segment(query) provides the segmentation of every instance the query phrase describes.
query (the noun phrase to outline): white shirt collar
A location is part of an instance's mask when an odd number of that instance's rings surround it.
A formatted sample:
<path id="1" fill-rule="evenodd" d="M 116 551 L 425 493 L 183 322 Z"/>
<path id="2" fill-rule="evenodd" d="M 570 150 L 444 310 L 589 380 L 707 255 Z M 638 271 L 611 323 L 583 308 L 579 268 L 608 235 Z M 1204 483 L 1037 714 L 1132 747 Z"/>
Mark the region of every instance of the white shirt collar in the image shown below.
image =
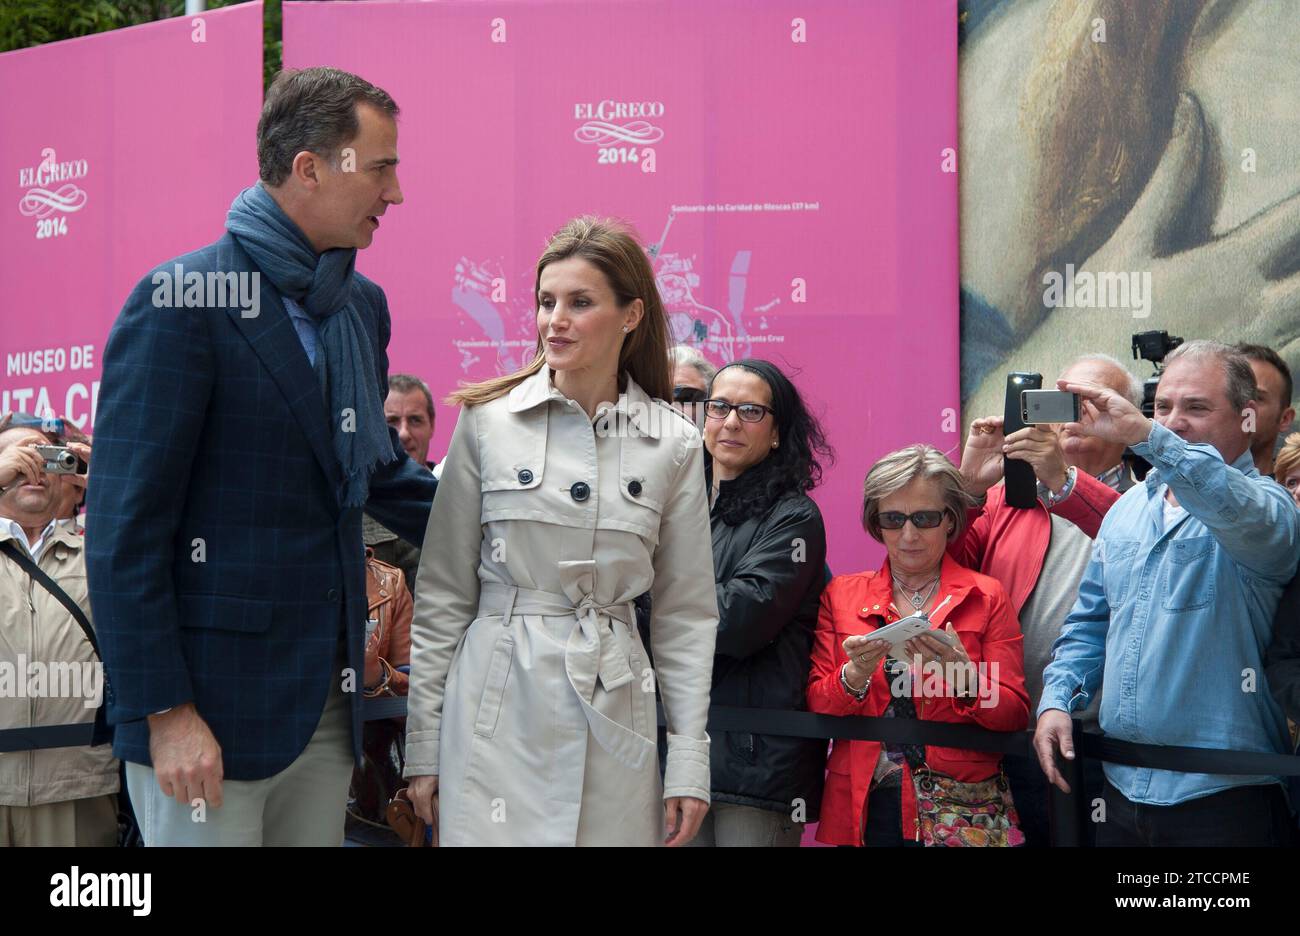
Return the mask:
<path id="1" fill-rule="evenodd" d="M 40 555 L 45 545 L 47 545 L 49 536 L 56 526 L 56 521 L 52 519 L 42 531 L 34 543 L 29 543 L 25 531 L 21 525 L 9 518 L 0 518 L 0 521 L 10 533 L 12 538 L 23 545 L 31 558 L 35 561 L 39 561 Z"/>

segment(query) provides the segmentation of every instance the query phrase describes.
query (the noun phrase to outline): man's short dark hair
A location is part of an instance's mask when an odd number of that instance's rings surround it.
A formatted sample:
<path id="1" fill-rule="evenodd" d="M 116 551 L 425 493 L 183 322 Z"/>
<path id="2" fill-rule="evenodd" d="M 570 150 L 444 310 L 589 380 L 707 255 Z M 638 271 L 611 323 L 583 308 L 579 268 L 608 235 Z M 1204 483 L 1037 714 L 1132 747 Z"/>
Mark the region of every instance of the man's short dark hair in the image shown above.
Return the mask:
<path id="1" fill-rule="evenodd" d="M 1289 367 L 1276 351 L 1263 345 L 1244 343 L 1240 343 L 1235 346 L 1248 360 L 1259 361 L 1272 365 L 1283 376 L 1285 397 L 1281 404 L 1283 410 L 1291 405 L 1293 390 L 1292 376 Z"/>
<path id="2" fill-rule="evenodd" d="M 408 374 L 392 374 L 389 378 L 389 392 L 395 391 L 403 394 L 418 390 L 423 394 L 426 400 L 428 416 L 431 424 L 434 420 L 434 403 L 429 389 L 426 383 L 416 376 Z"/>
<path id="3" fill-rule="evenodd" d="M 339 150 L 359 133 L 358 104 L 367 104 L 395 119 L 400 110 L 387 92 L 353 74 L 332 67 L 315 67 L 299 70 L 284 70 L 277 75 L 267 92 L 257 129 L 259 172 L 261 180 L 269 186 L 278 186 L 290 176 L 294 158 L 299 152 L 310 151 L 337 163 Z"/>

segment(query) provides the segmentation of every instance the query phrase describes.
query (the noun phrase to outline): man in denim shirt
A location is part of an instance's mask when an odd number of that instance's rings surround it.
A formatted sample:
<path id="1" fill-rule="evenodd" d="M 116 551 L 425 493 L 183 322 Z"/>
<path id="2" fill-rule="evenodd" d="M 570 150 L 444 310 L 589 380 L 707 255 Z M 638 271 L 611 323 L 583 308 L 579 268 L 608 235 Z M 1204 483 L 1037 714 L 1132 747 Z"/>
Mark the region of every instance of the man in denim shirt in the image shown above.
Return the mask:
<path id="1" fill-rule="evenodd" d="M 1077 601 L 1054 647 L 1054 659 L 1046 670 L 1035 740 L 1039 760 L 1052 783 L 1069 792 L 1053 761 L 1056 750 L 1072 759 L 1070 712 L 1082 708 L 1101 686 L 1100 728 L 1109 736 L 1144 743 L 1288 753 L 1286 719 L 1265 685 L 1263 661 L 1281 591 L 1297 570 L 1300 516 L 1282 488 L 1256 471 L 1249 448 L 1255 420 L 1255 378 L 1247 360 L 1231 347 L 1194 340 L 1171 353 L 1157 391 L 1154 423 L 1120 394 L 1092 384 L 1060 383 L 1093 404 L 1083 420 L 1083 433 L 1130 445 L 1154 466 L 1145 483 L 1129 490 L 1109 511 L 1099 532 Z M 1287 806 L 1278 777 L 1195 774 L 1106 764 L 1105 821 L 1098 830 L 1098 845 L 1278 845 L 1287 842 Z"/>

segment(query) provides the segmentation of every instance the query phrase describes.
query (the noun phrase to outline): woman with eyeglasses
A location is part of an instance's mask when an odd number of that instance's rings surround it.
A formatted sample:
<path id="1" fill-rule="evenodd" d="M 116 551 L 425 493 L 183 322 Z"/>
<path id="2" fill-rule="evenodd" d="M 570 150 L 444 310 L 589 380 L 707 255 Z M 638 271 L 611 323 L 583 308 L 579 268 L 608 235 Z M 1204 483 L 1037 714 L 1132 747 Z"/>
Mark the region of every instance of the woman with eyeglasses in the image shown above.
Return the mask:
<path id="1" fill-rule="evenodd" d="M 1296 504 L 1300 508 L 1300 433 L 1293 433 L 1287 436 L 1282 447 L 1276 455 L 1274 465 L 1274 476 L 1276 481 L 1284 486 L 1291 495 Z"/>
<path id="2" fill-rule="evenodd" d="M 820 427 L 789 379 L 771 362 L 750 359 L 729 364 L 714 375 L 705 410 L 704 443 L 712 459 L 709 467 L 712 537 L 719 619 L 711 696 L 713 705 L 804 711 L 804 693 L 820 594 L 825 584 L 825 532 L 820 512 L 808 493 L 821 479 L 822 462 L 832 457 Z M 731 731 L 715 733 L 712 749 L 711 806 L 694 844 L 705 846 L 798 846 L 805 822 L 817 819 L 824 777 L 826 749 L 825 741 Z"/>
<path id="3" fill-rule="evenodd" d="M 872 467 L 865 480 L 862 519 L 866 531 L 885 546 L 887 556 L 881 569 L 834 577 L 822 595 L 808 691 L 809 709 L 823 714 L 881 716 L 975 725 L 997 731 L 1023 730 L 1028 722 L 1028 700 L 1023 677 L 1022 635 L 1002 586 L 994 579 L 962 567 L 946 555 L 947 544 L 961 533 L 972 501 L 956 468 L 935 447 L 914 445 L 889 454 Z M 909 845 L 1010 846 L 1024 843 L 999 754 L 937 746 L 835 740 L 830 758 L 818 840 L 837 845 L 896 846 Z M 873 632 L 904 619 L 922 617 L 920 634 L 900 643 L 872 638 Z"/>

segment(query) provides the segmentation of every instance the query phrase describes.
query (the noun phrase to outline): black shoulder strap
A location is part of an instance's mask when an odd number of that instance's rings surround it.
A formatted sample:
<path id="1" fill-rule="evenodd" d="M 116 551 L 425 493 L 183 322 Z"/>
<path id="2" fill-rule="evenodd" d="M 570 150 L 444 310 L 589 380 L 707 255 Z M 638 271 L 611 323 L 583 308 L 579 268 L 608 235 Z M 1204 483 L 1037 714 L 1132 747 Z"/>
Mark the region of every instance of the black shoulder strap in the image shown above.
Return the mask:
<path id="1" fill-rule="evenodd" d="M 59 601 L 69 612 L 80 626 L 91 645 L 97 657 L 103 661 L 98 642 L 89 621 L 81 607 L 21 549 L 17 545 L 13 540 L 0 541 L 0 550 L 17 564 L 29 575 Z"/>
<path id="2" fill-rule="evenodd" d="M 103 658 L 97 639 L 88 619 L 81 607 L 12 540 L 2 540 L 0 544 L 0 552 L 11 559 L 64 606 L 81 627 L 97 658 L 102 662 Z M 107 707 L 103 703 L 97 709 L 90 745 L 95 746 L 112 741 L 113 733 L 107 722 Z M 104 675 L 105 700 L 112 698 L 112 691 L 106 669 Z"/>

